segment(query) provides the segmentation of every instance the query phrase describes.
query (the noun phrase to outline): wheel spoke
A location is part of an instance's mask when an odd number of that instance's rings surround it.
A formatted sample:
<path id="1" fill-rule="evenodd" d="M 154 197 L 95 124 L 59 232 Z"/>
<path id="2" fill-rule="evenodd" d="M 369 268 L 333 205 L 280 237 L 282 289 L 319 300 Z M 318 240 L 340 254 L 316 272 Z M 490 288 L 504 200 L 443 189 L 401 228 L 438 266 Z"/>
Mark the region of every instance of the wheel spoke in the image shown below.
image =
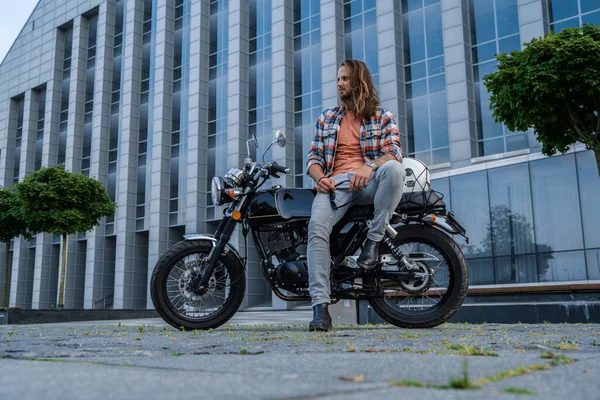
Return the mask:
<path id="1" fill-rule="evenodd" d="M 193 253 L 179 260 L 174 264 L 169 272 L 165 283 L 166 293 L 168 300 L 176 311 L 184 317 L 193 318 L 209 318 L 223 307 L 226 303 L 231 292 L 229 288 L 232 282 L 228 271 L 223 264 L 219 263 L 213 272 L 213 274 L 209 280 L 208 291 L 201 296 L 191 291 L 190 287 L 195 277 L 201 277 L 205 272 L 207 267 L 204 261 L 209 257 L 206 253 Z"/>

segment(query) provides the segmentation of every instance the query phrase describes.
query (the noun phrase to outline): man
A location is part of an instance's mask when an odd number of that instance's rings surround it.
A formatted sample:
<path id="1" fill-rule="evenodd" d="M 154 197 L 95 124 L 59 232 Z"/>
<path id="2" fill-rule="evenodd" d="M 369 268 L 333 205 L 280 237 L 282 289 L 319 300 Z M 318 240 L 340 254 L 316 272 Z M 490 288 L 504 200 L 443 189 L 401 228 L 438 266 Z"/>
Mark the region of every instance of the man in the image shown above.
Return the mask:
<path id="1" fill-rule="evenodd" d="M 333 226 L 339 222 L 351 205 L 374 204 L 374 217 L 365 243 L 357 262 L 360 268 L 373 269 L 377 265 L 379 245 L 384 235 L 386 225 L 389 221 L 395 208 L 401 200 L 405 174 L 402 159 L 399 133 L 392 114 L 380 106 L 378 96 L 369 71 L 364 62 L 355 60 L 345 60 L 340 65 L 337 77 L 338 95 L 341 105 L 325 110 L 318 119 L 307 163 L 307 173 L 316 183 L 317 194 L 314 199 L 309 227 L 307 255 L 310 291 L 314 315 L 309 327 L 309 331 L 329 331 L 332 326 L 328 308 L 330 302 L 330 254 L 329 239 Z M 335 208 L 330 198 L 330 190 L 335 192 Z M 342 186 L 347 186 L 349 190 L 342 190 Z M 340 185 L 340 189 L 336 191 L 336 185 Z"/>

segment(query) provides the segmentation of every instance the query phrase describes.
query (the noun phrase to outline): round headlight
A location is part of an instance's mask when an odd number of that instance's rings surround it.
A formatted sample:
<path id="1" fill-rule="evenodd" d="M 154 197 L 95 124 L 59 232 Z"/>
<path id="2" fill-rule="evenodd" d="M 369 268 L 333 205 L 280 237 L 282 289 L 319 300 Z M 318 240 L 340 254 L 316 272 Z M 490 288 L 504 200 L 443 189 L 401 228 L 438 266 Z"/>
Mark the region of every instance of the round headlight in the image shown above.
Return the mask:
<path id="1" fill-rule="evenodd" d="M 225 194 L 224 191 L 224 181 L 222 177 L 215 176 L 212 180 L 211 187 L 211 196 L 213 204 L 216 206 L 222 205 L 224 203 L 223 198 Z"/>

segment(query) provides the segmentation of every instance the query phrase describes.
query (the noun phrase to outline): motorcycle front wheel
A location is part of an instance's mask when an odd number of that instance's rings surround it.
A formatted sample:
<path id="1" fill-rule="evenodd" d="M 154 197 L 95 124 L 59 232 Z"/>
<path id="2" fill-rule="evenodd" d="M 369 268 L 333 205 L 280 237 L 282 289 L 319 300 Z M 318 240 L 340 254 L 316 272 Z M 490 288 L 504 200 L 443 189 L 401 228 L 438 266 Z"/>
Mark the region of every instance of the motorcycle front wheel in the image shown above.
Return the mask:
<path id="1" fill-rule="evenodd" d="M 405 257 L 405 261 L 409 263 L 413 271 L 412 279 L 394 279 L 394 272 L 407 269 L 400 263 L 394 264 L 388 263 L 383 266 L 376 276 L 369 277 L 364 282 L 370 286 L 376 286 L 378 282 L 384 293 L 383 298 L 375 298 L 368 300 L 371 306 L 379 316 L 393 325 L 404 328 L 431 328 L 446 322 L 462 305 L 468 289 L 468 271 L 465 257 L 456 242 L 443 233 L 428 226 L 412 224 L 397 229 L 398 234 L 392 241 L 393 247 Z M 382 248 L 379 252 L 387 252 Z"/>
<path id="2" fill-rule="evenodd" d="M 244 268 L 239 259 L 230 251 L 220 257 L 209 281 L 209 289 L 205 294 L 199 295 L 193 292 L 191 288 L 192 281 L 203 274 L 207 267 L 208 257 L 214 245 L 209 241 L 192 240 L 179 242 L 168 250 L 158 261 L 153 272 L 150 285 L 153 304 L 159 315 L 172 326 L 181 330 L 209 329 L 219 327 L 230 319 L 239 308 L 244 298 L 246 282 Z"/>

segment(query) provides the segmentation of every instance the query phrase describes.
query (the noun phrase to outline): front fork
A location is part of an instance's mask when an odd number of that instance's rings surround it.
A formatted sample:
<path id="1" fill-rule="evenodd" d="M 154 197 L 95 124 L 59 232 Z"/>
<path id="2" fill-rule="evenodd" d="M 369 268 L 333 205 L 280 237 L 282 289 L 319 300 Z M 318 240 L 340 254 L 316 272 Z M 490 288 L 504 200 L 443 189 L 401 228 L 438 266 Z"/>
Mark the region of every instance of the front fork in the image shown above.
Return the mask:
<path id="1" fill-rule="evenodd" d="M 196 278 L 192 284 L 192 287 L 195 294 L 200 295 L 204 295 L 209 289 L 208 283 L 217 265 L 219 258 L 224 250 L 229 241 L 237 223 L 238 222 L 229 215 L 222 219 L 220 224 L 215 233 L 217 240 L 216 244 L 213 248 L 206 269 L 201 277 Z"/>

